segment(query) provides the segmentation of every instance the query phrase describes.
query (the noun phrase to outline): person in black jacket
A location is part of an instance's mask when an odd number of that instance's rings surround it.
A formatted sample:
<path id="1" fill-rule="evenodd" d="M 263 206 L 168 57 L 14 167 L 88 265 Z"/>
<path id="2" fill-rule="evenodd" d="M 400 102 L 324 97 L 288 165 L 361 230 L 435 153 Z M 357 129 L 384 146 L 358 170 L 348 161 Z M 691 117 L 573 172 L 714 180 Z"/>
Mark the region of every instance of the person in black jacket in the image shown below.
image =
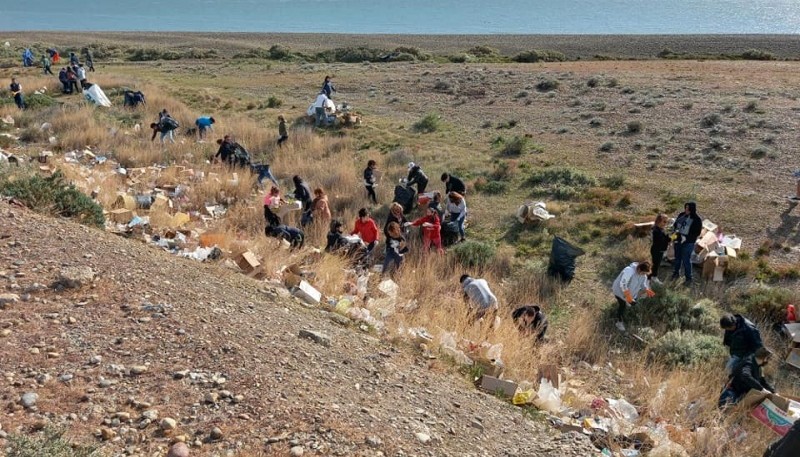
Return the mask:
<path id="1" fill-rule="evenodd" d="M 751 389 L 765 393 L 776 393 L 775 389 L 771 386 L 763 376 L 761 371 L 762 367 L 768 363 L 772 354 L 767 348 L 761 347 L 753 354 L 751 354 L 740 360 L 734 368 L 727 385 L 725 389 L 720 396 L 718 406 L 722 408 L 736 403 L 748 393 Z"/>
<path id="2" fill-rule="evenodd" d="M 654 225 L 652 229 L 652 243 L 650 249 L 652 264 L 651 274 L 649 276 L 655 283 L 660 284 L 660 280 L 658 278 L 658 270 L 669 244 L 670 240 L 664 229 L 665 229 L 667 222 L 667 217 L 665 214 L 659 213 L 656 217 Z"/>
<path id="3" fill-rule="evenodd" d="M 692 271 L 691 256 L 694 251 L 696 242 L 702 230 L 702 219 L 697 213 L 696 202 L 687 202 L 684 207 L 684 212 L 679 214 L 673 226 L 677 237 L 675 240 L 675 256 L 672 279 L 677 280 L 680 276 L 680 272 L 681 266 L 683 266 L 685 275 L 685 284 L 690 286 L 692 279 Z"/>
<path id="4" fill-rule="evenodd" d="M 369 160 L 363 174 L 364 178 L 364 183 L 367 193 L 368 198 L 375 204 L 377 204 L 377 197 L 374 188 L 376 184 L 375 170 L 377 169 L 377 165 L 375 160 Z"/>
<path id="5" fill-rule="evenodd" d="M 420 195 L 424 194 L 429 180 L 425 173 L 421 169 L 421 167 L 413 162 L 410 162 L 408 166 L 409 170 L 406 182 L 406 186 L 413 186 L 415 183 L 417 187 L 417 194 Z"/>
<path id="6" fill-rule="evenodd" d="M 795 457 L 800 456 L 800 419 L 798 419 L 787 433 L 787 434 L 770 445 L 764 453 L 763 457 Z"/>
<path id="7" fill-rule="evenodd" d="M 223 139 L 218 139 L 217 144 L 219 145 L 218 152 L 214 155 L 215 160 L 218 156 L 222 162 L 228 164 L 232 164 L 234 160 L 235 156 L 236 147 L 236 143 L 229 135 L 225 135 Z"/>
<path id="8" fill-rule="evenodd" d="M 292 177 L 295 187 L 294 194 L 294 198 L 298 200 L 302 203 L 302 207 L 301 226 L 304 226 L 311 222 L 312 218 L 312 212 L 313 196 L 309 187 L 300 176 L 296 175 Z"/>
<path id="9" fill-rule="evenodd" d="M 726 366 L 726 371 L 730 374 L 738 361 L 753 353 L 763 345 L 759 330 L 752 322 L 740 315 L 736 315 L 726 314 L 720 318 L 720 327 L 724 330 L 723 345 L 729 347 L 730 358 Z"/>
<path id="10" fill-rule="evenodd" d="M 460 179 L 447 173 L 443 173 L 441 176 L 441 181 L 445 183 L 446 189 L 445 194 L 450 194 L 450 192 L 455 192 L 463 196 L 466 195 L 466 188 L 464 182 Z"/>
<path id="11" fill-rule="evenodd" d="M 522 332 L 529 334 L 535 334 L 538 342 L 543 340 L 548 327 L 548 321 L 546 317 L 539 306 L 534 305 L 532 306 L 523 306 L 513 311 L 512 318 L 517 324 Z"/>

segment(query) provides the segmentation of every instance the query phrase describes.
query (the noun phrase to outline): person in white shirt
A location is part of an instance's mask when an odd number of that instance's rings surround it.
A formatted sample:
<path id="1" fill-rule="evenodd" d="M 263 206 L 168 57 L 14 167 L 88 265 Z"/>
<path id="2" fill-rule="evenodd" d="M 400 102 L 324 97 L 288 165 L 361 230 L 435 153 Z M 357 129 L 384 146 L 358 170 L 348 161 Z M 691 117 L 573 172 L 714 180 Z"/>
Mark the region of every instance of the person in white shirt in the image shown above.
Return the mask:
<path id="1" fill-rule="evenodd" d="M 330 100 L 324 92 L 321 92 L 317 97 L 314 103 L 315 119 L 315 126 L 319 127 L 322 125 L 327 125 L 327 116 L 326 109 Z"/>
<path id="2" fill-rule="evenodd" d="M 490 289 L 487 281 L 481 278 L 475 279 L 465 274 L 460 277 L 460 282 L 464 293 L 465 299 L 477 306 L 478 308 L 475 312 L 475 318 L 480 319 L 491 309 L 497 309 L 498 305 L 498 301 L 496 297 Z"/>

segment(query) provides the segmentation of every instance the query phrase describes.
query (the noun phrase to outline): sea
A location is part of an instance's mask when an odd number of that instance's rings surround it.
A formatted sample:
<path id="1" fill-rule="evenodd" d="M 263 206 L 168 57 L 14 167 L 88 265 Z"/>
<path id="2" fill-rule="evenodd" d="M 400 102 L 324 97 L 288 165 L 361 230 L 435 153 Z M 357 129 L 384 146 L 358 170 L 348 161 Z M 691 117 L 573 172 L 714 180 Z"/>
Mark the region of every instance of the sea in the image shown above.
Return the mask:
<path id="1" fill-rule="evenodd" d="M 800 32 L 800 0 L 125 0 L 0 0 L 0 31 L 158 31 L 395 34 L 725 34 L 796 34 Z"/>

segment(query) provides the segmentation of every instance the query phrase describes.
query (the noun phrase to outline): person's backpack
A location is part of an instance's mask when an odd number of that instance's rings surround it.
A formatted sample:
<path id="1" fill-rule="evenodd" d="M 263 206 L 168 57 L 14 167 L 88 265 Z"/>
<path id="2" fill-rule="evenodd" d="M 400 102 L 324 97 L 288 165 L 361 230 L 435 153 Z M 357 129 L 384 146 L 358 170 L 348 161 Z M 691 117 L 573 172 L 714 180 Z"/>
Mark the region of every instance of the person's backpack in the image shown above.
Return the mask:
<path id="1" fill-rule="evenodd" d="M 161 124 L 160 126 L 162 131 L 170 131 L 175 130 L 179 127 L 179 123 L 175 119 L 170 116 L 166 116 L 161 120 Z"/>

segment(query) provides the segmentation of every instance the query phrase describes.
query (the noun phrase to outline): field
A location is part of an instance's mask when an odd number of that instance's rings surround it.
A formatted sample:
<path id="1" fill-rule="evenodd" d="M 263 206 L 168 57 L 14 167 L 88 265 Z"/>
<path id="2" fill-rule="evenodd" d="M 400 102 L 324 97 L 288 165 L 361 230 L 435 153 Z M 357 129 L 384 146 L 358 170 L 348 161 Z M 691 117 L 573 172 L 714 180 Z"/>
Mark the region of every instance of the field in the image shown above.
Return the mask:
<path id="1" fill-rule="evenodd" d="M 108 51 L 109 59 L 96 58 L 97 73 L 88 75 L 107 91 L 115 105 L 109 111 L 81 105 L 79 97 L 57 94 L 57 80 L 40 76 L 38 69 L 2 68 L 0 79 L 16 75 L 28 91 L 47 86 L 47 101 L 21 114 L 4 99 L 0 116 L 14 116 L 17 140 L 3 140 L 2 149 L 33 158 L 43 149 L 55 150 L 54 160 L 84 193 L 99 189 L 98 202 L 108 210 L 118 190 L 149 191 L 149 182 L 130 184 L 102 164 L 87 171 L 63 161 L 64 153 L 89 147 L 129 168 L 176 164 L 219 176 L 219 181 L 183 182 L 173 167 L 163 170 L 154 183 L 184 183 L 190 189 L 180 204 L 184 211 L 200 211 L 208 203 L 225 203 L 228 214 L 201 229 L 226 234 L 226 251 L 246 247 L 259 254 L 271 273 L 303 256 L 277 249 L 276 242 L 263 238 L 262 194 L 254 189 L 251 176 L 206 163 L 216 145 L 180 135 L 177 145 L 150 143 L 148 125 L 164 107 L 185 127 L 202 114 L 218 118 L 213 137 L 232 134 L 260 161 L 268 162 L 285 188 L 296 173 L 328 192 L 334 217 L 350 225 L 359 207 L 367 205 L 360 175 L 368 159 L 375 159 L 383 172 L 378 205 L 372 208 L 381 226 L 393 186 L 413 160 L 432 178 L 429 187 L 440 191 L 439 174 L 450 171 L 468 184 L 469 239 L 440 258 L 413 253 L 396 279 L 400 286 L 398 310 L 385 321 L 384 337 L 418 358 L 423 352 L 405 342 L 402 329 L 424 325 L 438 340 L 447 331 L 472 341 L 501 343 L 508 377 L 533 381 L 540 366 L 553 363 L 579 383 L 576 408 L 587 395 L 629 399 L 649 421 L 669 423 L 681 432 L 669 435 L 692 455 L 759 456 L 770 437 L 751 421 L 719 416 L 714 403 L 724 379 L 719 312 L 740 311 L 759 321 L 767 342 L 782 355 L 785 344 L 769 328 L 781 319 L 786 305 L 800 299 L 800 213 L 785 197 L 794 194 L 800 86 L 797 62 L 777 59 L 796 56 L 794 38 L 740 37 L 736 40 L 678 37 L 566 39 L 548 36 L 521 43 L 510 38 L 458 37 L 372 37 L 364 44 L 372 49 L 414 48 L 411 61 L 351 63 L 267 58 L 262 54 L 277 42 L 298 53 L 320 52 L 331 39 L 346 48 L 359 44 L 356 37 L 159 34 L 146 36 L 128 34 L 36 35 L 37 44 L 52 39 L 62 50 L 86 41 Z M 722 283 L 704 283 L 697 274 L 690 289 L 667 282 L 670 266 L 663 266 L 658 296 L 632 312 L 631 323 L 644 338 L 644 345 L 616 332 L 613 326 L 611 280 L 627 262 L 647 259 L 649 241 L 635 235 L 632 224 L 652 220 L 659 211 L 672 216 L 689 200 L 697 201 L 700 214 L 745 241 Z M 360 127 L 314 130 L 302 119 L 326 75 L 334 76 L 337 103 L 346 103 L 364 118 Z M 486 277 L 501 300 L 500 328 L 468 321 L 456 279 L 464 271 Z M 553 234 L 570 240 L 588 253 L 579 259 L 575 281 L 563 287 L 544 276 Z M 548 342 L 540 345 L 521 337 L 507 315 L 518 304 L 541 303 L 551 320 Z M 350 279 L 342 260 L 328 255 L 308 265 L 316 272 L 315 287 L 336 298 Z M 513 216 L 521 203 L 543 200 L 556 218 L 536 227 L 519 224 Z M 511 57 L 533 48 L 563 53 L 565 62 L 511 63 Z M 167 53 L 166 42 L 182 53 L 177 60 L 132 61 L 131 46 Z M 799 394 L 800 380 L 789 366 L 774 364 L 779 392 Z M 149 104 L 135 112 L 121 108 L 121 88 L 145 91 Z M 738 446 L 715 446 L 699 437 L 697 428 L 709 429 L 716 440 L 745 429 L 747 438 Z M 666 47 L 689 56 L 738 55 L 727 60 L 654 59 Z M 291 122 L 289 144 L 280 150 L 275 144 L 279 113 Z M 309 245 L 324 246 L 325 227 L 309 229 Z M 769 60 L 741 60 L 748 49 L 760 49 Z M 455 368 L 439 360 L 432 369 L 458 376 Z M 229 430 L 254 446 L 239 422 Z M 52 124 L 53 143 L 38 128 L 44 121 Z M 21 368 L 27 361 L 12 355 L 5 360 Z M 190 47 L 206 58 L 190 58 Z M 605 60 L 610 56 L 637 60 Z M 34 35 L 16 34 L 17 41 Z"/>

